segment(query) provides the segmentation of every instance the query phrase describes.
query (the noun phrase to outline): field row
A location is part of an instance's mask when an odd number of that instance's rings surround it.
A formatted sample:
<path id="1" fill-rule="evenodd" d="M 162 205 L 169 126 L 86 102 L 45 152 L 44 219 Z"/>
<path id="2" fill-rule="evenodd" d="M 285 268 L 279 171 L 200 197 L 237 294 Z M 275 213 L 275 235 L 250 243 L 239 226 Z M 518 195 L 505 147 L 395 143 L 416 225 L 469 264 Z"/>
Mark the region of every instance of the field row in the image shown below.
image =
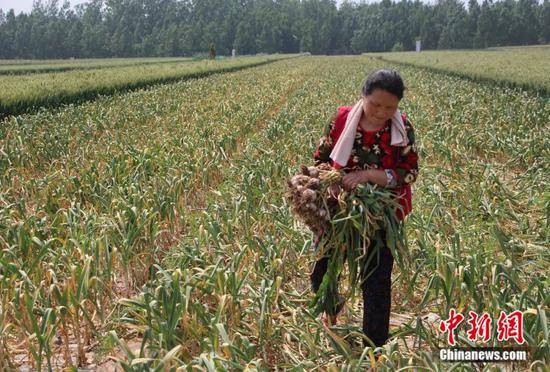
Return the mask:
<path id="1" fill-rule="evenodd" d="M 0 77 L 0 85 L 4 88 L 0 93 L 0 117 L 24 113 L 42 107 L 54 107 L 63 104 L 81 102 L 102 95 L 139 88 L 153 84 L 167 82 L 185 78 L 199 77 L 218 72 L 226 72 L 271 62 L 280 59 L 295 57 L 295 55 L 272 55 L 257 57 L 243 57 L 234 59 L 216 60 L 212 61 L 208 60 L 193 62 L 158 63 L 86 70 L 16 76 L 6 75 Z"/>
<path id="2" fill-rule="evenodd" d="M 379 57 L 386 61 L 422 67 L 453 74 L 460 77 L 470 78 L 475 80 L 519 87 L 534 91 L 540 92 L 546 95 L 550 95 L 550 45 L 545 46 L 514 48 L 496 48 L 479 51 L 466 50 L 456 51 L 423 51 L 419 53 L 412 52 L 390 53 L 377 53 L 368 55 Z"/>
<path id="3" fill-rule="evenodd" d="M 175 62 L 187 58 L 179 57 L 149 57 L 145 58 L 94 58 L 72 59 L 0 59 L 0 67 L 10 67 L 25 66 L 29 67 L 40 66 L 52 67 L 59 66 L 83 66 L 99 64 L 116 64 L 121 63 L 144 62 L 157 62 L 171 60 Z"/>
<path id="4" fill-rule="evenodd" d="M 95 305 L 102 311 L 89 320 L 99 328 L 110 319 L 101 319 L 113 303 L 113 296 L 127 295 L 146 282 L 152 265 L 176 243 L 174 236 L 184 233 L 195 220 L 187 212 L 205 205 L 201 191 L 212 185 L 228 156 L 239 147 L 239 142 L 260 125 L 277 102 L 277 97 L 285 97 L 292 84 L 313 73 L 307 67 L 286 62 L 275 68 L 262 67 L 248 73 L 220 75 L 111 98 L 78 107 L 69 107 L 55 114 L 47 112 L 32 116 L 12 119 L 2 129 L 2 147 L 6 156 L 2 160 L 2 184 L 10 189 L 3 202 L 3 212 L 15 211 L 1 216 L 25 222 L 14 230 L 1 232 L 14 256 L 22 259 L 16 264 L 37 287 L 24 290 L 30 295 L 38 295 L 36 308 L 51 307 L 64 300 L 49 292 L 48 284 L 40 285 L 40 281 L 50 269 L 61 292 L 70 290 L 71 273 L 66 270 L 72 264 L 79 266 L 86 256 L 92 260 L 87 273 L 76 273 L 80 280 L 96 280 L 102 285 L 89 289 L 80 300 L 91 300 L 91 310 L 64 303 L 74 317 L 83 321 Z M 34 258 L 24 253 L 36 243 L 20 244 L 15 235 L 26 241 L 25 236 L 34 236 L 46 242 L 56 239 Z M 13 292 L 25 284 L 17 280 L 3 289 L 4 298 L 13 298 Z M 64 318 L 61 314 L 52 330 L 69 332 L 71 339 L 76 338 L 76 330 L 63 328 Z M 119 281 L 123 284 L 117 295 L 116 288 Z M 32 323 L 26 323 L 27 328 L 31 334 Z M 20 192 L 28 195 L 22 199 Z M 40 216 L 40 222 L 33 216 Z"/>
<path id="5" fill-rule="evenodd" d="M 191 58 L 168 58 L 124 58 L 102 59 L 56 60 L 39 60 L 35 61 L 27 60 L 18 60 L 14 61 L 6 60 L 0 60 L 0 75 L 18 75 L 57 72 L 63 72 L 75 70 L 85 70 L 115 67 L 122 67 L 149 64 L 184 62 L 188 62 L 194 60 Z"/>
<path id="6" fill-rule="evenodd" d="M 309 164 L 323 128 L 339 105 L 354 103 L 366 73 L 384 64 L 366 57 L 316 57 L 285 60 L 251 69 L 101 99 L 81 106 L 7 119 L 0 128 L 0 257 L 1 329 L 8 335 L 0 345 L 0 357 L 44 365 L 100 363 L 110 352 L 137 368 L 188 366 L 216 369 L 337 367 L 368 368 L 375 360 L 359 347 L 361 308 L 357 302 L 346 305 L 339 327 L 328 329 L 308 311 L 310 270 L 313 256 L 307 231 L 295 223 L 283 197 L 285 181 L 302 163 Z M 495 318 L 499 311 L 524 310 L 525 337 L 532 361 L 541 368 L 549 351 L 544 301 L 549 296 L 544 274 L 549 262 L 545 191 L 550 146 L 545 136 L 550 104 L 541 97 L 511 89 L 502 89 L 403 66 L 401 70 L 408 88 L 402 107 L 415 125 L 420 153 L 420 177 L 414 188 L 414 211 L 407 222 L 408 239 L 414 265 L 410 273 L 394 268 L 392 317 L 410 317 L 410 322 L 392 327 L 390 340 L 377 367 L 395 370 L 412 364 L 423 369 L 448 369 L 431 356 L 446 341 L 433 325 L 415 320 L 427 315 L 446 318 L 449 309 L 487 311 Z M 464 327 L 458 331 L 459 345 L 467 346 Z M 85 349 L 95 341 L 99 343 L 90 355 Z M 15 348 L 21 344 L 31 345 L 31 352 Z"/>

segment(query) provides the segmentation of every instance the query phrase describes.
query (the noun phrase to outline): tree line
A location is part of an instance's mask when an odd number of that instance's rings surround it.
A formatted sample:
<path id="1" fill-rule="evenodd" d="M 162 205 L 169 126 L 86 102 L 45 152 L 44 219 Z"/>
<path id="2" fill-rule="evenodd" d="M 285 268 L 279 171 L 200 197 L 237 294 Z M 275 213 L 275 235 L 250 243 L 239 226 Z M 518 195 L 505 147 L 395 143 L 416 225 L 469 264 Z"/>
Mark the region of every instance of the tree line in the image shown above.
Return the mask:
<path id="1" fill-rule="evenodd" d="M 27 13 L 0 10 L 0 58 L 63 58 L 189 56 L 208 52 L 213 44 L 217 54 L 230 55 L 233 48 L 240 54 L 309 52 L 315 54 L 349 54 L 398 50 L 414 50 L 416 40 L 421 39 L 423 49 L 485 48 L 490 46 L 525 45 L 550 42 L 550 0 L 503 0 L 499 1 L 485 0 L 480 4 L 475 0 L 469 0 L 467 5 L 458 0 L 439 0 L 434 4 L 408 0 L 395 1 L 387 0 L 369 4 L 344 1 L 338 8 L 333 0 L 92 0 L 73 9 L 68 2 L 61 4 L 56 0 L 35 0 L 32 11 Z"/>

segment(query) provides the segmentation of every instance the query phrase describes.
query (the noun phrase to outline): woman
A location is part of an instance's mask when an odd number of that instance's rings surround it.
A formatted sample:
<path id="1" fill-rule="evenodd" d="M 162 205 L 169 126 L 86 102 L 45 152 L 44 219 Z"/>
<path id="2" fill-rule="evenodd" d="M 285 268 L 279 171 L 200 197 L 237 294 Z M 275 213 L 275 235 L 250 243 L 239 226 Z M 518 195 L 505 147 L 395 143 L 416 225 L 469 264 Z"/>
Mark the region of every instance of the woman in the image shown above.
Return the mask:
<path id="1" fill-rule="evenodd" d="M 326 162 L 337 168 L 342 168 L 345 173 L 342 182 L 345 190 L 352 190 L 360 184 L 368 182 L 394 190 L 403 208 L 397 211 L 398 218 L 403 219 L 411 208 L 411 194 L 410 185 L 416 180 L 418 172 L 418 158 L 413 128 L 409 120 L 397 109 L 405 88 L 402 78 L 397 71 L 381 69 L 369 74 L 363 85 L 361 99 L 354 107 L 348 106 L 340 107 L 330 124 L 325 128 L 325 132 L 314 154 L 315 165 Z M 378 259 L 366 260 L 371 263 L 361 272 L 372 272 L 363 282 L 361 286 L 364 305 L 363 312 L 363 331 L 370 342 L 365 340 L 364 345 L 381 346 L 388 340 L 391 297 L 391 274 L 394 258 L 384 240 L 384 248 L 377 252 L 369 249 L 370 254 L 379 254 Z M 316 262 L 310 275 L 313 292 L 317 292 L 325 274 L 329 258 L 325 256 Z M 326 314 L 325 322 L 335 324 L 337 315 L 344 305 L 340 297 L 338 307 Z M 339 189 L 331 190 L 337 195 Z"/>

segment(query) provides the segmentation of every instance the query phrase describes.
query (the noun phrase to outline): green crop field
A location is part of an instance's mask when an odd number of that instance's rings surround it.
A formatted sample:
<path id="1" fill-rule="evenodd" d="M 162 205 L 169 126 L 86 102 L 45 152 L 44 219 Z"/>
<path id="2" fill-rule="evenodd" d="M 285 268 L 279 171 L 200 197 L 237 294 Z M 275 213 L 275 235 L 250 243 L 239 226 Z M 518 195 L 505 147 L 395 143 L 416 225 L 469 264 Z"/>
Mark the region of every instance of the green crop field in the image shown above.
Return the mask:
<path id="1" fill-rule="evenodd" d="M 157 83 L 173 81 L 184 78 L 198 77 L 217 72 L 224 72 L 257 65 L 283 58 L 290 58 L 284 55 L 270 55 L 272 56 L 242 57 L 233 59 L 215 60 L 207 60 L 185 63 L 177 62 L 169 63 L 139 64 L 120 67 L 85 69 L 81 70 L 25 75 L 8 75 L 0 76 L 0 85 L 4 88 L 0 93 L 0 116 L 20 114 L 38 108 L 82 101 L 97 97 L 99 95 L 134 89 Z"/>
<path id="2" fill-rule="evenodd" d="M 187 57 L 148 57 L 144 58 L 94 58 L 72 59 L 44 59 L 40 60 L 32 59 L 0 59 L 0 66 L 5 67 L 11 66 L 12 68 L 26 66 L 26 67 L 43 66 L 47 66 L 51 67 L 63 65 L 68 66 L 104 65 L 118 64 L 121 63 L 126 64 L 138 62 L 151 62 L 172 61 L 176 61 L 190 59 Z"/>
<path id="3" fill-rule="evenodd" d="M 492 48 L 480 51 L 476 50 L 444 51 L 433 51 L 390 53 L 374 53 L 369 55 L 380 57 L 385 61 L 409 64 L 414 66 L 425 67 L 463 77 L 525 88 L 541 92 L 550 95 L 550 44 L 541 46 Z"/>
<path id="4" fill-rule="evenodd" d="M 311 57 L 302 56 L 245 69 L 108 96 L 89 102 L 4 119 L 0 127 L 0 365 L 9 369 L 56 370 L 72 366 L 113 369 L 116 361 L 127 370 L 175 370 L 179 367 L 201 370 L 365 370 L 371 367 L 390 371 L 409 368 L 421 370 L 497 370 L 506 366 L 518 370 L 545 370 L 550 352 L 546 312 L 548 308 L 549 225 L 548 172 L 550 168 L 549 123 L 550 103 L 544 95 L 385 62 L 368 56 Z M 360 346 L 362 308 L 359 299 L 347 304 L 337 326 L 328 328 L 307 308 L 312 296 L 308 279 L 314 257 L 309 232 L 295 221 L 284 198 L 285 182 L 302 164 L 311 164 L 314 150 L 323 129 L 338 106 L 356 103 L 363 79 L 370 70 L 385 66 L 399 68 L 408 88 L 401 106 L 415 127 L 420 157 L 420 175 L 414 186 L 414 211 L 407 219 L 407 237 L 413 268 L 405 273 L 394 266 L 390 339 L 378 361 L 371 350 Z M 449 347 L 438 326 L 452 307 L 466 315 L 468 310 L 487 312 L 496 320 L 501 311 L 523 310 L 525 346 L 530 354 L 528 362 L 501 364 L 442 363 L 437 357 L 439 347 Z M 459 347 L 470 346 L 464 326 L 457 331 Z M 493 332 L 491 341 L 481 346 L 505 346 Z M 132 74 L 117 77 L 126 83 L 139 75 L 132 69 Z M 21 92 L 32 92 L 20 82 Z"/>
<path id="5" fill-rule="evenodd" d="M 112 67 L 121 67 L 137 65 L 165 63 L 184 62 L 192 61 L 193 59 L 188 57 L 174 58 L 165 57 L 167 58 L 123 58 L 101 59 L 84 59 L 62 60 L 0 60 L 0 75 L 16 75 L 51 72 L 59 72 L 75 70 L 82 70 Z"/>
<path id="6" fill-rule="evenodd" d="M 191 59 L 188 57 L 149 57 L 145 58 L 100 58 L 78 59 L 51 59 L 35 60 L 13 59 L 0 59 L 0 66 L 5 67 L 10 67 L 14 68 L 19 67 L 26 67 L 45 66 L 49 67 L 62 66 L 69 66 L 80 67 L 94 65 L 110 65 L 125 64 L 149 62 L 153 63 L 158 62 L 170 61 L 174 62 Z"/>

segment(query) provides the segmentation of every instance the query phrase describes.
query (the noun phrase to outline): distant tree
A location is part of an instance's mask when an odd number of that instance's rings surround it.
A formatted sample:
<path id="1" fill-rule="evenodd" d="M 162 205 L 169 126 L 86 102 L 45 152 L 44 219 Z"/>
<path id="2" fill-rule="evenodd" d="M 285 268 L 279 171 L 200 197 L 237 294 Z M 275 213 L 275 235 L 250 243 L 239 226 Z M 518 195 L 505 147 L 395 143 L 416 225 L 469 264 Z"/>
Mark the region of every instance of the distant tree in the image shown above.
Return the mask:
<path id="1" fill-rule="evenodd" d="M 541 38 L 542 42 L 546 43 L 550 43 L 550 0 L 544 0 L 544 2 L 542 6 L 540 14 Z"/>
<path id="2" fill-rule="evenodd" d="M 337 29 L 338 31 L 335 38 L 335 51 L 339 53 L 349 53 L 351 50 L 351 41 L 354 35 L 354 32 L 358 27 L 357 6 L 353 3 L 345 1 L 341 5 L 338 13 L 337 24 Z"/>
<path id="3" fill-rule="evenodd" d="M 6 21 L 6 17 L 3 10 L 1 8 L 0 11 L 0 59 L 8 57 L 5 54 L 7 50 L 9 41 L 6 39 L 5 30 L 4 32 Z"/>
<path id="4" fill-rule="evenodd" d="M 253 17 L 255 20 L 255 45 L 257 50 L 268 53 L 276 53 L 281 51 L 282 47 L 282 36 L 281 21 L 282 15 L 278 6 L 276 3 L 270 0 L 258 0 L 253 10 Z"/>
<path id="5" fill-rule="evenodd" d="M 335 46 L 337 24 L 336 26 L 337 16 L 337 10 L 335 1 L 331 0 L 305 0 L 301 2 L 301 18 L 299 30 L 299 36 L 301 40 L 300 45 L 300 50 L 318 54 L 326 54 L 331 52 Z"/>
<path id="6" fill-rule="evenodd" d="M 441 31 L 438 43 L 438 48 L 441 49 L 464 48 L 468 46 L 468 33 L 463 31 L 467 29 L 467 13 L 462 3 L 457 0 L 444 0 L 439 2 L 440 12 L 442 16 L 441 21 Z"/>
<path id="7" fill-rule="evenodd" d="M 484 0 L 481 7 L 480 14 L 478 20 L 478 28 L 475 43 L 475 47 L 480 48 L 485 48 L 493 44 L 492 29 L 494 25 L 494 19 L 492 15 L 491 6 L 490 0 Z"/>
<path id="8" fill-rule="evenodd" d="M 537 16 L 537 0 L 519 0 L 517 5 L 520 26 L 518 30 L 521 36 L 521 44 L 527 45 L 528 44 L 533 44 L 537 43 L 540 31 L 539 28 L 539 20 Z"/>
<path id="9" fill-rule="evenodd" d="M 477 0 L 469 0 L 468 6 L 467 29 L 467 35 L 466 37 L 467 41 L 467 45 L 470 47 L 477 48 L 476 44 L 477 30 L 479 18 L 481 10 L 479 4 Z"/>
<path id="10" fill-rule="evenodd" d="M 281 47 L 280 51 L 284 53 L 297 53 L 299 50 L 299 36 L 298 38 L 299 31 L 298 27 L 299 13 L 295 11 L 299 6 L 299 0 L 279 0 L 279 8 L 280 16 L 279 18 L 281 34 Z"/>
<path id="11" fill-rule="evenodd" d="M 423 49 L 436 49 L 440 38 L 440 28 L 436 19 L 436 9 L 432 7 L 426 7 L 426 12 L 422 18 L 421 22 L 420 31 L 421 40 L 422 40 Z"/>
<path id="12" fill-rule="evenodd" d="M 31 12 L 16 14 L 11 10 L 2 10 L 0 14 L 0 58 L 33 58 L 175 56 L 209 52 L 210 42 L 215 45 L 217 54 L 230 55 L 233 47 L 243 54 L 309 51 L 316 54 L 355 53 L 391 50 L 394 46 L 413 51 L 416 37 L 420 35 L 423 49 L 479 48 L 497 45 L 519 45 L 550 41 L 550 0 L 540 3 L 536 0 L 484 0 L 481 6 L 474 0 L 468 0 L 468 8 L 459 0 L 437 0 L 434 4 L 424 3 L 419 0 L 383 0 L 376 2 L 343 1 L 338 9 L 334 0 L 91 0 L 72 9 L 67 0 L 35 0 Z"/>
<path id="13" fill-rule="evenodd" d="M 82 16 L 82 35 L 81 44 L 84 57 L 105 57 L 109 56 L 106 41 L 109 40 L 108 34 L 101 10 L 103 4 L 103 0 L 91 0 L 84 9 L 85 9 Z"/>
<path id="14" fill-rule="evenodd" d="M 12 40 L 14 46 L 15 58 L 40 58 L 38 54 L 42 54 L 40 50 L 36 51 L 31 47 L 32 43 L 32 34 L 33 25 L 31 17 L 28 14 L 21 13 L 16 16 L 14 37 Z"/>
<path id="15" fill-rule="evenodd" d="M 133 43 L 130 24 L 129 20 L 126 16 L 122 16 L 116 27 L 114 33 L 112 34 L 109 47 L 111 54 L 117 57 L 129 57 L 133 55 Z"/>
<path id="16" fill-rule="evenodd" d="M 4 17 L 0 30 L 0 40 L 2 40 L 4 44 L 4 48 L 0 50 L 2 58 L 16 58 L 16 52 L 15 37 L 17 26 L 17 21 L 14 10 L 10 9 Z"/>
<path id="17" fill-rule="evenodd" d="M 234 47 L 238 52 L 240 54 L 252 54 L 256 53 L 256 43 L 255 20 L 248 18 L 244 18 L 246 19 L 241 20 L 238 26 L 236 35 L 234 43 Z"/>

